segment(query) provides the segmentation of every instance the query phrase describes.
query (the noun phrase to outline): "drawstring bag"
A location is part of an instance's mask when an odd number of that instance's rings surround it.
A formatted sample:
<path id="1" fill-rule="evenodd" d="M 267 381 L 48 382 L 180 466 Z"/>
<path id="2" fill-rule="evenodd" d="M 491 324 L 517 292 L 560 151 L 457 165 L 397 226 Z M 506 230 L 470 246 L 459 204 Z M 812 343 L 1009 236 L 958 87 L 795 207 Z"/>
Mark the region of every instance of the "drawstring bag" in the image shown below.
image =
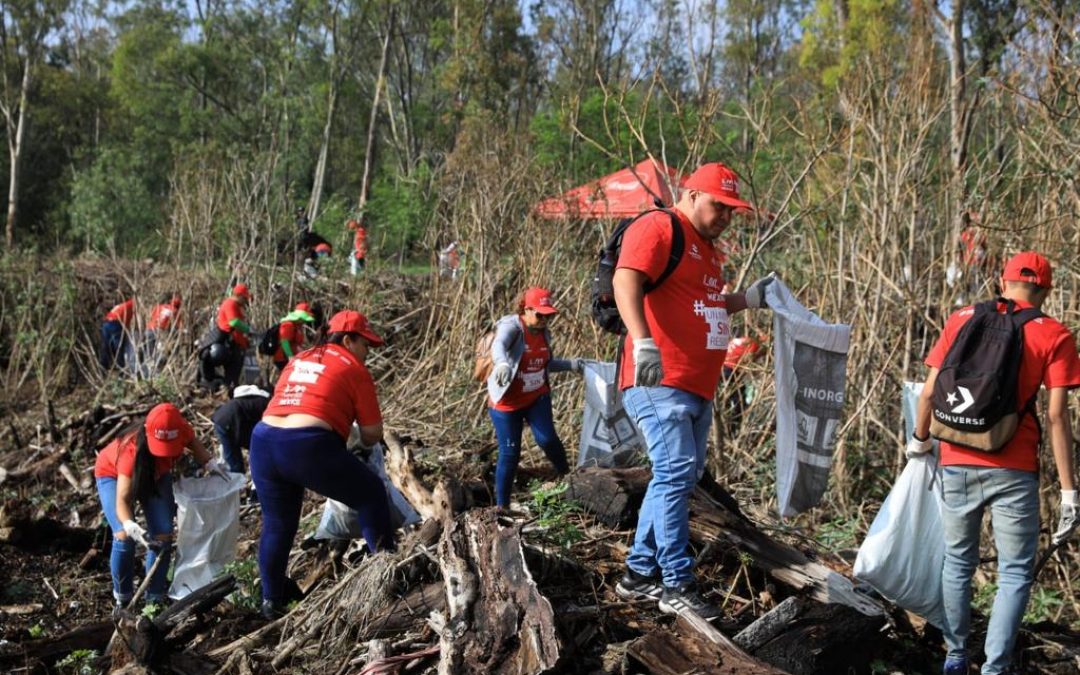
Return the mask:
<path id="1" fill-rule="evenodd" d="M 176 554 L 173 578 L 169 593 L 171 599 L 178 600 L 210 583 L 223 572 L 225 566 L 234 560 L 239 529 L 240 493 L 246 484 L 246 475 L 238 473 L 229 473 L 228 481 L 215 474 L 199 478 L 181 478 L 174 488 L 178 523 L 175 548 Z"/>

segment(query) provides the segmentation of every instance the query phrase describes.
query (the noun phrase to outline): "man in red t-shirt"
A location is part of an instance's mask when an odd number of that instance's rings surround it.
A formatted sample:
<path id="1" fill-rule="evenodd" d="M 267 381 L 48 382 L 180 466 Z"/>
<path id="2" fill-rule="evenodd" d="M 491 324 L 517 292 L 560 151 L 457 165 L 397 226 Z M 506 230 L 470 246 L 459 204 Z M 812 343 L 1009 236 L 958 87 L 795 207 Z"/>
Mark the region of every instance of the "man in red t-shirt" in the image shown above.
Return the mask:
<path id="1" fill-rule="evenodd" d="M 238 283 L 234 287 L 230 296 L 221 303 L 216 316 L 211 344 L 202 350 L 200 357 L 200 376 L 203 382 L 212 388 L 216 388 L 218 379 L 217 370 L 219 366 L 224 366 L 224 383 L 231 389 L 237 385 L 243 370 L 244 356 L 249 344 L 248 335 L 251 329 L 245 319 L 245 310 L 251 299 L 251 294 L 246 284 Z"/>
<path id="2" fill-rule="evenodd" d="M 350 219 L 347 224 L 347 228 L 354 231 L 354 249 L 351 259 L 351 263 L 350 267 L 352 275 L 356 275 L 364 270 L 366 262 L 367 244 L 366 245 L 367 233 L 366 228 L 362 222 L 355 219 Z"/>
<path id="3" fill-rule="evenodd" d="M 177 293 L 166 293 L 161 299 L 160 303 L 154 306 L 147 322 L 141 345 L 141 370 L 144 377 L 151 378 L 155 376 L 161 364 L 162 359 L 159 355 L 158 350 L 159 339 L 175 327 L 179 327 L 180 321 L 178 314 L 181 306 L 181 296 Z"/>
<path id="4" fill-rule="evenodd" d="M 1048 389 L 1048 424 L 1050 441 L 1061 487 L 1061 520 L 1052 538 L 1055 543 L 1068 539 L 1076 525 L 1077 504 L 1072 453 L 1072 434 L 1068 405 L 1068 391 L 1080 385 L 1080 367 L 1075 340 L 1068 329 L 1047 315 L 1033 319 L 1023 325 L 1023 356 L 1019 368 L 1018 397 L 1021 419 L 1014 437 L 1000 450 L 991 454 L 940 441 L 943 497 L 942 514 L 945 542 L 945 558 L 942 583 L 945 616 L 944 637 L 948 648 L 944 673 L 968 673 L 967 641 L 970 629 L 971 578 L 979 562 L 979 544 L 983 511 L 990 509 L 998 558 L 998 586 L 985 641 L 986 660 L 982 673 L 1002 673 L 1009 667 L 1014 643 L 1029 597 L 1039 533 L 1039 451 L 1042 432 L 1035 411 L 1024 410 L 1043 385 Z M 1014 301 L 1016 309 L 1042 307 L 1052 287 L 1052 267 L 1042 255 L 1026 251 L 1009 259 L 1001 278 L 1002 298 Z M 919 400 L 913 437 L 907 444 L 908 457 L 930 452 L 931 397 L 939 371 L 962 326 L 975 314 L 972 306 L 951 314 L 940 337 L 924 361 L 930 369 Z M 1006 303 L 998 302 L 999 312 L 1006 312 Z"/>
<path id="5" fill-rule="evenodd" d="M 106 372 L 114 367 L 126 368 L 131 346 L 129 331 L 135 312 L 135 298 L 130 298 L 111 308 L 102 322 L 100 332 L 101 340 L 99 352 L 99 363 Z"/>
<path id="6" fill-rule="evenodd" d="M 693 557 L 688 548 L 689 496 L 704 470 L 713 399 L 721 373 L 730 336 L 729 315 L 749 307 L 763 307 L 764 291 L 771 277 L 758 280 L 743 293 L 725 294 L 721 263 L 714 242 L 729 224 L 735 209 L 751 207 L 739 197 L 737 175 L 719 162 L 703 165 L 690 176 L 671 214 L 655 210 L 634 221 L 624 234 L 613 283 L 619 313 L 627 329 L 619 372 L 624 406 L 645 436 L 653 472 L 640 512 L 635 541 L 627 562 L 627 572 L 616 587 L 620 597 L 657 599 L 661 610 L 673 614 L 690 608 L 709 620 L 720 616 L 720 610 L 699 595 L 693 573 Z M 682 228 L 683 253 L 672 274 L 655 289 L 646 290 L 668 266 L 675 226 Z"/>

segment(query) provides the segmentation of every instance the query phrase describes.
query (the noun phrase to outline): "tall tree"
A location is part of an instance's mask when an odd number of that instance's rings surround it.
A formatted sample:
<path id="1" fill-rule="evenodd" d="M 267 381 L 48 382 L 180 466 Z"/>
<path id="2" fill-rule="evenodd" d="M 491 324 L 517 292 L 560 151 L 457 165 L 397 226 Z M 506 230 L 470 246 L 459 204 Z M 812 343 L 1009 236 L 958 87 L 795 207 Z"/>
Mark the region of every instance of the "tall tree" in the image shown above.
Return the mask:
<path id="1" fill-rule="evenodd" d="M 9 0 L 0 4 L 0 68 L 3 72 L 2 90 L 0 98 L 0 111 L 4 118 L 9 156 L 9 184 L 5 239 L 8 250 L 12 249 L 19 213 L 20 164 L 26 152 L 26 134 L 29 117 L 29 102 L 36 69 L 42 60 L 47 38 L 61 23 L 61 17 L 66 8 L 67 0 Z"/>

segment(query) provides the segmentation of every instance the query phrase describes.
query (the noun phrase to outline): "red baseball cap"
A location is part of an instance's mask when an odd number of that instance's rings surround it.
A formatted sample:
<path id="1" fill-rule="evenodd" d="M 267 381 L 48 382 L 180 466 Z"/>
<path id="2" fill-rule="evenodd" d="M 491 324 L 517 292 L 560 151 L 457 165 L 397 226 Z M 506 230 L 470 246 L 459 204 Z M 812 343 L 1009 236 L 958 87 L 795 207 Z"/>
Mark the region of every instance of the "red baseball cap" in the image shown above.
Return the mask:
<path id="1" fill-rule="evenodd" d="M 719 162 L 714 162 L 703 165 L 693 172 L 684 184 L 684 188 L 706 192 L 723 204 L 733 207 L 753 210 L 751 204 L 741 199 L 738 190 L 738 177 L 730 168 Z"/>
<path id="2" fill-rule="evenodd" d="M 231 294 L 238 296 L 251 300 L 251 294 L 246 284 L 242 283 L 237 283 L 234 287 Z"/>
<path id="3" fill-rule="evenodd" d="M 319 243 L 315 248 L 315 252 L 326 252 L 328 253 L 332 251 L 332 249 L 330 245 L 326 243 Z"/>
<path id="4" fill-rule="evenodd" d="M 361 334 L 373 347 L 383 346 L 384 342 L 372 329 L 367 318 L 359 312 L 352 310 L 344 310 L 334 315 L 329 322 L 329 333 L 342 332 Z"/>
<path id="5" fill-rule="evenodd" d="M 537 314 L 548 315 L 558 313 L 558 310 L 554 307 L 550 291 L 540 287 L 532 287 L 526 290 L 524 297 L 524 307 L 533 309 Z"/>
<path id="6" fill-rule="evenodd" d="M 1021 281 L 1033 283 L 1043 288 L 1052 288 L 1052 271 L 1050 263 L 1041 255 L 1032 251 L 1017 253 L 1007 261 L 1002 278 L 1006 281 Z"/>
<path id="7" fill-rule="evenodd" d="M 306 313 L 311 314 L 312 312 L 311 306 L 306 302 L 299 302 L 294 309 L 296 311 L 301 311 Z"/>
<path id="8" fill-rule="evenodd" d="M 193 429 L 177 408 L 172 403 L 163 403 L 154 407 L 147 416 L 144 425 L 147 436 L 148 446 L 151 454 L 158 457 L 171 458 L 177 457 L 182 453 L 184 448 L 195 436 Z"/>

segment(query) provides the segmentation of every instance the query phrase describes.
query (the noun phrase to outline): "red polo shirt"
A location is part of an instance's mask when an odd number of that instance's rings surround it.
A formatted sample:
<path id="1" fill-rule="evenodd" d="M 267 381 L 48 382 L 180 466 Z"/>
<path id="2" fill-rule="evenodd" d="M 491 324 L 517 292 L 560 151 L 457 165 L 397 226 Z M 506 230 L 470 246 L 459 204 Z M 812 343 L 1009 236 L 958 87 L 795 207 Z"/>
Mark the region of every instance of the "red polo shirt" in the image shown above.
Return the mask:
<path id="1" fill-rule="evenodd" d="M 120 473 L 128 477 L 133 477 L 136 450 L 135 433 L 114 440 L 98 453 L 95 463 L 94 478 L 116 478 Z M 155 481 L 171 470 L 180 455 L 170 458 L 154 456 L 155 466 L 154 475 Z M 194 438 L 193 432 L 190 437 L 184 440 L 185 445 Z"/>

